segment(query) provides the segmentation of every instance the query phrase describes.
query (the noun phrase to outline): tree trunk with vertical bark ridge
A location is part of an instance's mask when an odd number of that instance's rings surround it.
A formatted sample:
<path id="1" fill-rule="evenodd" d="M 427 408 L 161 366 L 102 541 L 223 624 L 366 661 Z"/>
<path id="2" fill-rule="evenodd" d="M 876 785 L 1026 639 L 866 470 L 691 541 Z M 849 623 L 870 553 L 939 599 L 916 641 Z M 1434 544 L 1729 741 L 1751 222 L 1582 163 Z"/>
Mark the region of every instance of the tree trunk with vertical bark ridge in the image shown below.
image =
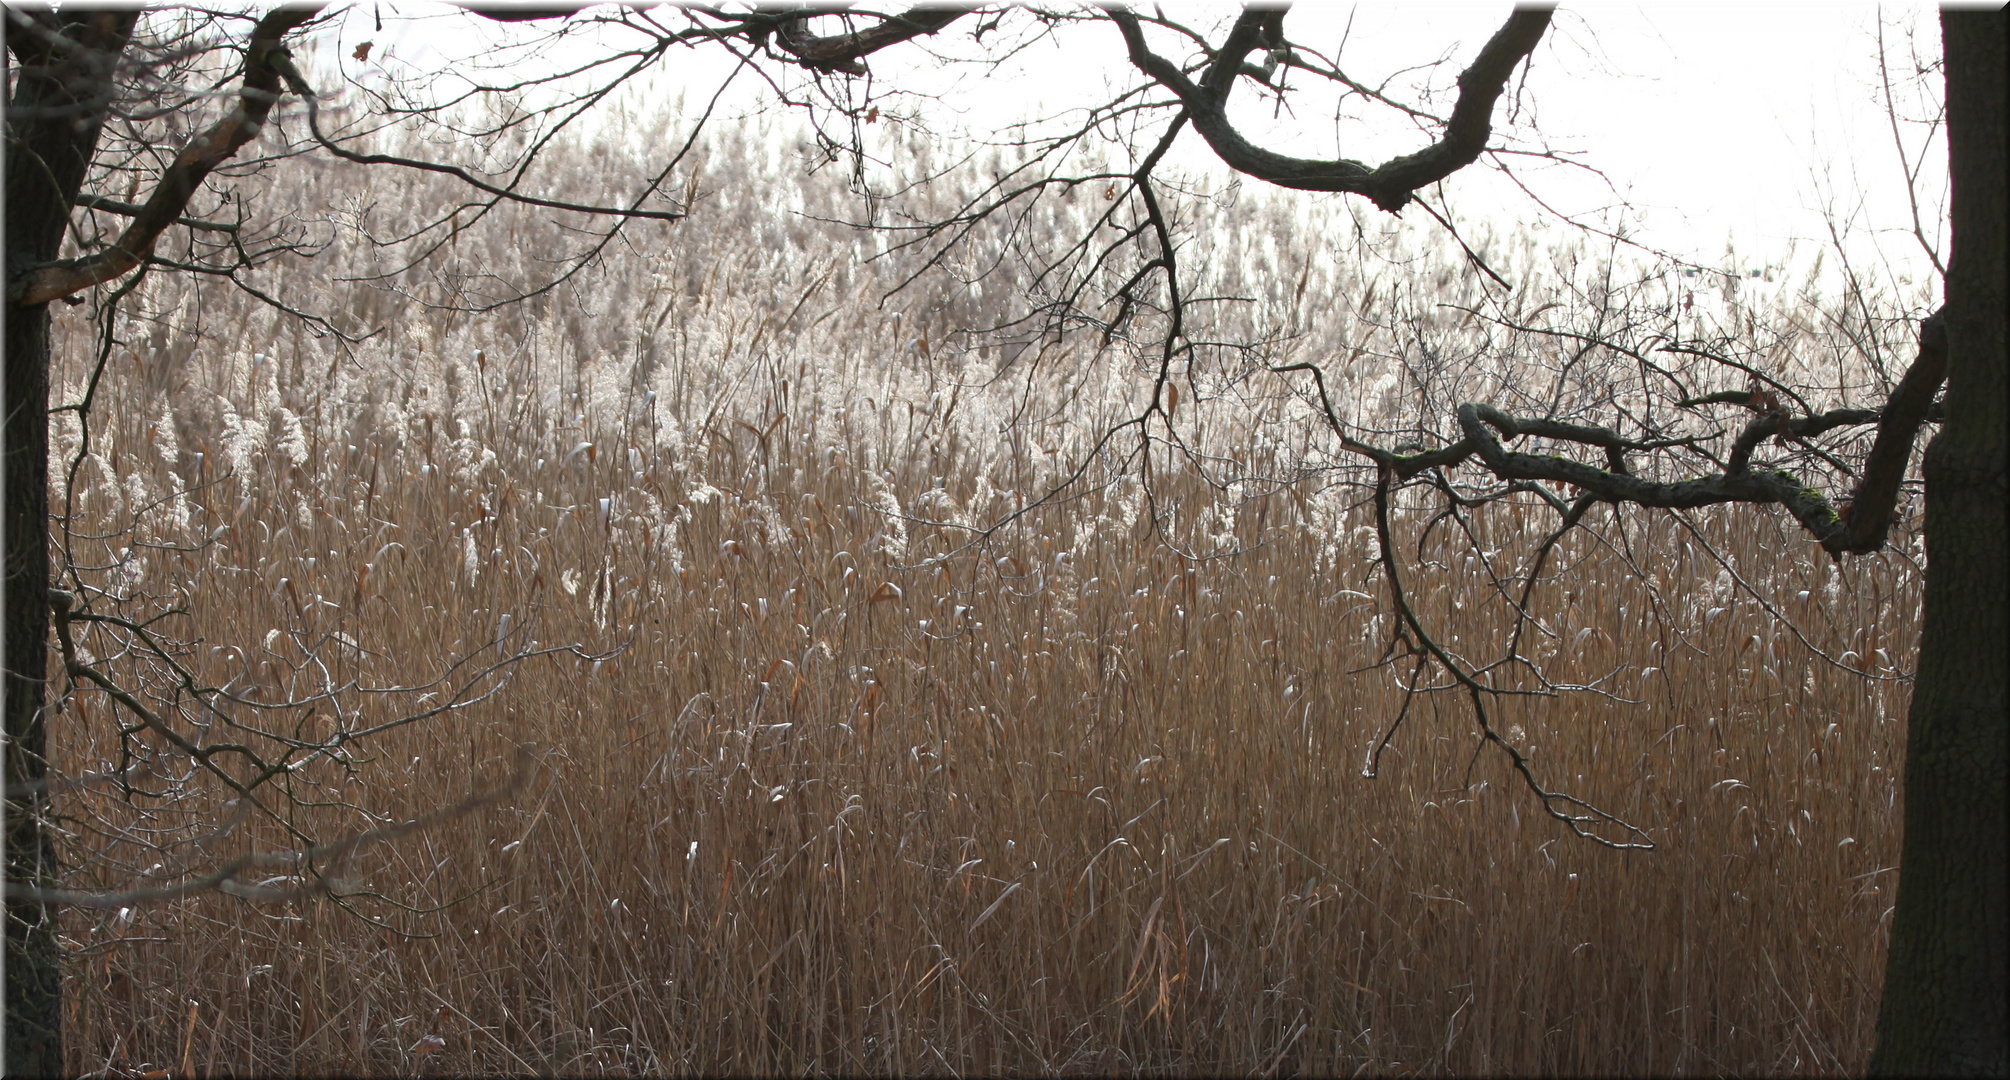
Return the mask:
<path id="1" fill-rule="evenodd" d="M 49 631 L 48 470 L 47 414 L 51 355 L 47 304 L 11 306 L 4 313 L 4 396 L 0 402 L 0 467 L 4 467 L 4 510 L 0 510 L 0 543 L 4 543 L 4 680 L 7 880 L 49 884 L 53 870 L 53 839 L 44 827 L 46 758 L 45 703 Z M 135 10 L 32 13 L 33 29 L 7 17 L 5 35 L 11 90 L 6 103 L 5 267 L 9 286 L 31 267 L 58 258 L 73 205 L 95 153 L 108 109 L 113 68 L 129 40 L 139 14 Z M 53 905 L 9 896 L 5 902 L 6 998 L 5 1071 L 8 1076 L 54 1076 L 62 1070 L 61 954 Z"/>
<path id="2" fill-rule="evenodd" d="M 1925 453 L 1927 578 L 1922 637 L 1904 767 L 1904 837 L 1873 1075 L 2006 1075 L 2010 1068 L 2010 1016 L 2006 1016 L 2006 851 L 2006 753 L 2010 716 L 2006 709 L 2006 656 L 2010 656 L 2010 557 L 2006 503 L 2006 374 L 2010 374 L 2006 279 L 2006 189 L 2010 189 L 2010 157 L 2006 157 L 2006 68 L 2010 65 L 2010 18 L 1998 11 L 1943 11 L 1951 190 L 1951 258 L 1947 281 L 1948 376 L 1946 422 Z"/>

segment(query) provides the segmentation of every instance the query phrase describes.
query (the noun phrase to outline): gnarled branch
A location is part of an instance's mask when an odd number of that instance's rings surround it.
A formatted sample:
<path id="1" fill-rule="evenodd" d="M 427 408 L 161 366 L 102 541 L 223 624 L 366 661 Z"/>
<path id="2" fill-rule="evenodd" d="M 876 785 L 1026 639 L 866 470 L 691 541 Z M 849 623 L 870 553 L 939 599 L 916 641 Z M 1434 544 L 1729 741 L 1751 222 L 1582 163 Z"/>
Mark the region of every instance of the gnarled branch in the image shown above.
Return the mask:
<path id="1" fill-rule="evenodd" d="M 804 27 L 807 18 L 793 16 L 780 21 L 773 38 L 777 45 L 805 66 L 859 76 L 865 75 L 864 57 L 892 45 L 938 32 L 974 10 L 966 6 L 916 5 L 897 15 L 884 16 L 873 26 L 853 32 L 823 36 L 810 35 Z"/>
<path id="2" fill-rule="evenodd" d="M 1947 378 L 1947 337 L 1944 306 L 1920 324 L 1920 353 L 1893 392 L 1881 418 L 1878 432 L 1863 468 L 1861 480 L 1843 512 L 1849 526 L 1846 552 L 1867 553 L 1883 547 L 1918 431 L 1929 418 L 1935 396 Z"/>
<path id="3" fill-rule="evenodd" d="M 1532 52 L 1550 23 L 1551 8 L 1518 8 L 1459 77 L 1460 96 L 1441 139 L 1427 148 L 1374 167 L 1349 159 L 1319 160 L 1296 158 L 1258 147 L 1236 130 L 1226 115 L 1226 101 L 1237 77 L 1245 73 L 1244 59 L 1258 46 L 1281 43 L 1281 8 L 1247 8 L 1196 84 L 1177 64 L 1149 50 L 1136 14 L 1113 7 L 1107 13 L 1122 33 L 1133 65 L 1175 94 L 1191 116 L 1193 125 L 1224 163 L 1238 171 L 1280 186 L 1302 190 L 1362 194 L 1387 211 L 1397 212 L 1410 202 L 1415 190 L 1437 182 L 1476 160 L 1486 147 L 1492 111 L 1513 69 Z"/>
<path id="4" fill-rule="evenodd" d="M 167 228 L 181 219 L 192 197 L 208 175 L 258 135 L 281 90 L 280 62 L 287 56 L 282 38 L 319 14 L 320 4 L 276 8 L 263 16 L 253 30 L 246 49 L 245 72 L 237 108 L 186 144 L 163 175 L 149 198 L 111 248 L 83 257 L 54 263 L 29 272 L 11 286 L 9 299 L 22 306 L 42 304 L 117 278 L 141 266 Z"/>

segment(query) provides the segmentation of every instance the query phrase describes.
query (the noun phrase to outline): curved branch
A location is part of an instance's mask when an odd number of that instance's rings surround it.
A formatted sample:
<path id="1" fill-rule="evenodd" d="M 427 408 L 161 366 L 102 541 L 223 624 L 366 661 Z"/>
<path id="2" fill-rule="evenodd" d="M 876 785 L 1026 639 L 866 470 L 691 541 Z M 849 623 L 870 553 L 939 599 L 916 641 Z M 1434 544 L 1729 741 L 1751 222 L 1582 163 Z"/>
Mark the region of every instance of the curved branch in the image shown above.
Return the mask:
<path id="1" fill-rule="evenodd" d="M 1864 463 L 1861 481 L 1841 513 L 1849 525 L 1846 551 L 1863 554 L 1882 548 L 1889 530 L 1900 486 L 1908 466 L 1919 429 L 1929 418 L 1936 393 L 1946 380 L 1947 344 L 1944 306 L 1920 324 L 1920 353 L 1894 390 L 1884 411 L 1873 446 Z"/>
<path id="2" fill-rule="evenodd" d="M 453 804 L 398 823 L 350 833 L 338 839 L 291 850 L 249 853 L 233 858 L 209 872 L 166 885 L 136 887 L 110 892 L 44 888 L 27 882 L 5 881 L 0 888 L 6 897 L 98 910 L 109 910 L 214 891 L 249 900 L 268 902 L 295 900 L 327 892 L 331 881 L 352 857 L 367 847 L 401 838 L 498 803 L 521 789 L 528 779 L 534 759 L 530 747 L 519 744 L 511 776 L 491 789 L 475 791 Z M 237 879 L 249 871 L 280 872 L 275 876 L 254 884 Z"/>
<path id="3" fill-rule="evenodd" d="M 318 103 L 311 88 L 290 58 L 282 55 L 273 62 L 307 106 L 309 128 L 317 143 L 330 153 L 343 160 L 362 165 L 392 165 L 451 176 L 473 188 L 514 203 L 586 214 L 677 221 L 686 216 L 680 211 L 659 211 L 580 204 L 525 195 L 510 189 L 485 182 L 459 167 L 384 154 L 361 154 L 347 149 L 330 139 L 320 128 Z M 636 204 L 651 191 L 653 186 L 637 197 Z"/>
<path id="4" fill-rule="evenodd" d="M 897 15 L 884 16 L 876 25 L 860 31 L 824 36 L 810 35 L 804 27 L 807 18 L 792 13 L 777 25 L 774 38 L 777 45 L 805 66 L 859 76 L 867 74 L 862 58 L 894 44 L 936 33 L 974 10 L 966 6 L 924 5 L 914 6 Z"/>
<path id="5" fill-rule="evenodd" d="M 508 23 L 534 21 L 549 18 L 565 18 L 579 13 L 585 5 L 509 5 L 486 2 L 464 2 L 456 5 L 464 10 L 492 21 Z"/>
<path id="6" fill-rule="evenodd" d="M 1494 432 L 1514 437 L 1524 433 L 1520 421 L 1489 405 L 1462 404 L 1457 411 L 1465 445 L 1469 443 L 1490 472 L 1503 479 L 1546 480 L 1571 484 L 1606 500 L 1667 509 L 1684 509 L 1735 502 L 1783 505 L 1827 550 L 1835 551 L 1846 530 L 1840 517 L 1820 493 L 1784 471 L 1732 471 L 1684 481 L 1658 482 L 1609 471 L 1563 457 L 1506 451 Z"/>
<path id="7" fill-rule="evenodd" d="M 1518 8 L 1458 79 L 1460 95 L 1441 139 L 1427 148 L 1373 168 L 1352 159 L 1318 160 L 1291 157 L 1256 146 L 1233 127 L 1226 114 L 1226 100 L 1249 52 L 1268 42 L 1281 41 L 1281 9 L 1247 8 L 1197 84 L 1175 63 L 1150 51 L 1135 14 L 1111 7 L 1107 13 L 1123 35 L 1133 64 L 1178 97 L 1191 115 L 1194 126 L 1224 163 L 1240 172 L 1277 185 L 1300 190 L 1362 194 L 1390 213 L 1399 211 L 1412 200 L 1413 192 L 1448 176 L 1479 158 L 1491 133 L 1491 113 L 1512 71 L 1530 54 L 1550 24 L 1552 8 Z"/>
<path id="8" fill-rule="evenodd" d="M 1920 428 L 1935 419 L 1935 397 L 1945 380 L 1947 345 L 1943 308 L 1920 323 L 1920 352 L 1882 409 L 1838 408 L 1814 415 L 1792 416 L 1771 393 L 1755 390 L 1721 392 L 1683 399 L 1679 407 L 1732 403 L 1758 412 L 1736 438 L 1722 472 L 1681 481 L 1656 481 L 1633 475 L 1624 455 L 1694 445 L 1696 438 L 1632 440 L 1607 427 L 1513 416 L 1492 405 L 1466 402 L 1456 409 L 1462 439 L 1441 447 L 1403 455 L 1353 438 L 1334 412 L 1320 367 L 1307 363 L 1272 367 L 1278 373 L 1305 371 L 1313 375 L 1325 421 L 1347 450 L 1364 455 L 1399 480 L 1407 480 L 1427 470 L 1457 466 L 1474 457 L 1499 480 L 1514 482 L 1546 481 L 1574 486 L 1594 500 L 1676 510 L 1735 502 L 1782 505 L 1832 556 L 1873 553 L 1885 546 L 1897 500 Z M 1842 427 L 1877 424 L 1876 436 L 1855 492 L 1840 508 L 1794 474 L 1780 470 L 1751 468 L 1751 458 L 1766 438 L 1803 441 Z M 1604 449 L 1605 468 L 1564 457 L 1509 451 L 1501 441 L 1534 437 Z"/>
<path id="9" fill-rule="evenodd" d="M 145 207 L 93 194 L 81 194 L 72 202 L 75 206 L 102 211 L 130 218 L 137 218 L 146 211 Z M 184 216 L 175 218 L 175 223 L 195 230 L 236 234 L 241 231 L 241 226 L 235 223 L 215 222 Z"/>
<path id="10" fill-rule="evenodd" d="M 119 277 L 140 266 L 153 249 L 161 234 L 180 219 L 205 177 L 258 135 L 282 88 L 281 68 L 288 56 L 281 39 L 319 14 L 320 4 L 277 8 L 262 17 L 252 32 L 245 56 L 245 72 L 238 105 L 232 112 L 189 142 L 161 177 L 152 194 L 111 248 L 92 255 L 47 265 L 25 275 L 9 288 L 9 300 L 24 307 L 48 302 Z"/>
<path id="11" fill-rule="evenodd" d="M 1482 749 L 1488 742 L 1499 745 L 1524 783 L 1537 798 L 1546 814 L 1569 828 L 1575 835 L 1611 848 L 1651 850 L 1655 845 L 1642 829 L 1573 795 L 1545 788 L 1534 775 L 1527 756 L 1495 730 L 1486 708 L 1486 695 L 1502 692 L 1480 682 L 1428 633 L 1406 598 L 1398 569 L 1390 522 L 1391 469 L 1380 469 L 1373 498 L 1379 559 L 1398 618 L 1399 634 L 1405 632 L 1415 638 L 1412 653 L 1437 661 L 1466 692 L 1481 731 Z M 1614 840 L 1595 831 L 1608 824 L 1624 830 L 1629 839 Z"/>

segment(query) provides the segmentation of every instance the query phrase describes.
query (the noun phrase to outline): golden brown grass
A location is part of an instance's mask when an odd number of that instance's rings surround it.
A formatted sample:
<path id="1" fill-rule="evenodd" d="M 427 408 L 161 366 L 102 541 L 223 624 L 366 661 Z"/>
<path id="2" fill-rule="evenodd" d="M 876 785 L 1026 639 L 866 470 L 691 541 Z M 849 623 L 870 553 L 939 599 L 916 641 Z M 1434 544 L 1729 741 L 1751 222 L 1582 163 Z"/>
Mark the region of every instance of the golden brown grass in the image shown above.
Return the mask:
<path id="1" fill-rule="evenodd" d="M 1361 767 L 1402 698 L 1382 655 L 1389 623 L 1349 494 L 1303 482 L 1239 503 L 1170 467 L 1149 480 L 1181 526 L 1254 546 L 1232 558 L 1183 559 L 1153 530 L 1135 477 L 1085 491 L 972 548 L 967 533 L 884 514 L 985 523 L 1037 494 L 1053 467 L 1046 427 L 963 421 L 910 334 L 867 303 L 791 321 L 736 283 L 723 255 L 657 332 L 605 353 L 578 343 L 622 337 L 565 304 L 474 327 L 413 316 L 390 340 L 345 357 L 242 313 L 206 342 L 116 353 L 96 453 L 78 475 L 79 521 L 121 528 L 147 501 L 194 486 L 142 518 L 215 543 L 192 552 L 141 549 L 91 578 L 138 591 L 177 581 L 168 627 L 202 677 L 272 703 L 334 685 L 440 688 L 338 694 L 340 708 L 277 710 L 257 722 L 321 736 L 389 720 L 464 682 L 492 695 L 356 745 L 353 776 L 324 757 L 293 777 L 298 826 L 323 838 L 428 812 L 496 782 L 527 743 L 535 766 L 509 800 L 369 851 L 340 872 L 349 896 L 267 904 L 214 895 L 68 919 L 71 1065 L 191 1067 L 195 1074 L 706 1073 L 1842 1073 L 1862 1068 L 1871 1042 L 1897 838 L 1906 685 L 1829 665 L 1737 586 L 1678 521 L 1634 514 L 1623 527 L 1635 560 L 1583 533 L 1567 542 L 1537 598 L 1557 633 L 1541 648 L 1557 678 L 1614 677 L 1613 693 L 1522 700 L 1499 716 L 1544 779 L 1646 828 L 1657 849 L 1618 853 L 1573 838 L 1545 816 L 1450 694 L 1422 697 L 1372 780 Z M 1717 513 L 1696 528 L 1819 649 L 1873 672 L 1912 653 L 1919 578 L 1896 554 L 1835 568 L 1763 513 Z M 226 815 L 219 792 L 190 781 L 181 797 L 127 809 L 98 788 L 65 794 L 79 886 L 120 887 L 138 855 L 128 829 Z M 1452 646 L 1483 656 L 1508 625 L 1464 548 L 1444 544 L 1411 572 L 1420 612 Z M 82 774 L 122 753 L 101 699 L 81 694 L 57 722 L 62 769 Z M 287 842 L 255 815 L 202 847 L 179 832 L 171 856 L 195 863 Z M 1498 506 L 1478 516 L 1483 541 L 1512 560 L 1538 538 L 1527 512 Z M 584 648 L 468 673 L 532 642 Z M 79 564 L 113 565 L 126 538 L 74 545 Z"/>

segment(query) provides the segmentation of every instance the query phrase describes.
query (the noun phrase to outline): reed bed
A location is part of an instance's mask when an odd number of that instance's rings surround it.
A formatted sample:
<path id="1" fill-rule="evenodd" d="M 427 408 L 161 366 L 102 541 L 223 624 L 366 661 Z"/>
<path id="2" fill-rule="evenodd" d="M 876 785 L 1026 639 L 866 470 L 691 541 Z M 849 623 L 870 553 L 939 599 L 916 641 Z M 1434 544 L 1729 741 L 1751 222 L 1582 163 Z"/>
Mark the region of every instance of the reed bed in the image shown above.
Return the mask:
<path id="1" fill-rule="evenodd" d="M 503 782 L 529 747 L 522 781 L 501 799 L 348 859 L 332 893 L 275 903 L 212 894 L 67 917 L 70 1064 L 79 1071 L 164 1067 L 201 1075 L 806 1073 L 1785 1074 L 1858 1072 L 1870 1051 L 1899 836 L 1898 775 L 1920 580 L 1907 548 L 1836 567 L 1765 512 L 1627 516 L 1565 541 L 1538 593 L 1551 674 L 1610 690 L 1513 701 L 1499 718 L 1544 780 L 1642 826 L 1656 849 L 1614 852 L 1571 837 L 1538 807 L 1453 694 L 1421 695 L 1371 779 L 1363 764 L 1404 700 L 1360 492 L 1288 463 L 1275 412 L 1195 412 L 1268 488 L 1225 491 L 1179 461 L 1111 468 L 981 540 L 971 532 L 1036 500 L 1095 424 L 1136 391 L 1124 361 L 1070 346 L 1035 379 L 989 378 L 1001 356 L 944 344 L 968 297 L 948 289 L 890 312 L 836 240 L 728 201 L 591 283 L 482 321 L 441 314 L 362 287 L 317 296 L 393 332 L 346 351 L 215 291 L 142 295 L 153 330 L 113 350 L 73 497 L 71 564 L 111 600 L 157 612 L 198 678 L 273 708 L 256 722 L 325 739 L 463 697 L 467 703 L 322 756 L 289 776 L 291 826 L 320 839 L 418 817 Z M 86 787 L 62 795 L 75 886 L 117 889 L 150 872 L 289 844 L 278 822 L 234 813 L 221 789 L 192 780 L 152 803 Z M 1510 628 L 1482 560 L 1399 513 L 1418 613 L 1454 648 L 1484 656 Z M 74 776 L 158 749 L 110 724 L 104 700 L 78 693 L 55 724 L 59 768 Z M 1513 566 L 1541 537 L 1532 509 L 1499 504 L 1475 516 L 1479 547 Z M 95 346 L 80 313 L 68 327 L 67 393 L 85 385 Z M 136 680 L 148 669 L 97 630 L 80 644 Z M 315 709 L 282 705 L 335 688 Z"/>

